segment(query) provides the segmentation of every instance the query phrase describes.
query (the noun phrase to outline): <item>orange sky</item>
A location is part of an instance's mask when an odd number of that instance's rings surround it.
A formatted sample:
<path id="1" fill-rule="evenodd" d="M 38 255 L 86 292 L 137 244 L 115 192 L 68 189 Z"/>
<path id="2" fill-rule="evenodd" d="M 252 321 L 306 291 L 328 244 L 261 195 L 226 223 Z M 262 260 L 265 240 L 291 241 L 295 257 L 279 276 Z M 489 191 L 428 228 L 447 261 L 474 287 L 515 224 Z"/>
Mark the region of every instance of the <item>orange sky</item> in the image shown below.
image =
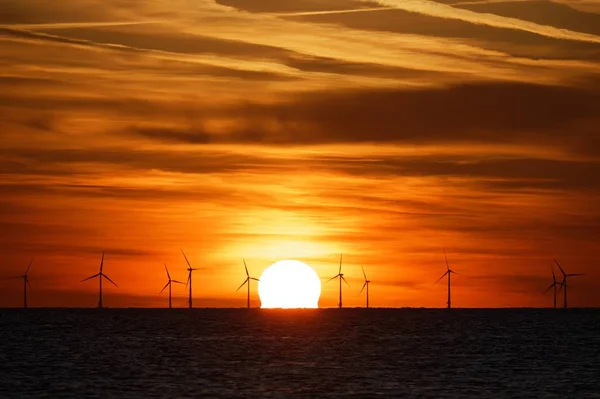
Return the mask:
<path id="1" fill-rule="evenodd" d="M 30 306 L 96 306 L 96 282 L 79 282 L 97 271 L 102 250 L 106 250 L 105 271 L 120 287 L 105 287 L 105 306 L 166 306 L 166 295 L 157 296 L 165 281 L 163 262 L 168 264 L 174 278 L 185 281 L 184 249 L 195 268 L 195 306 L 245 306 L 245 292 L 233 292 L 244 279 L 242 257 L 256 276 L 279 259 L 299 259 L 311 265 L 324 280 L 336 274 L 339 254 L 344 253 L 345 274 L 351 284 L 343 299 L 347 306 L 363 306 L 361 263 L 370 276 L 372 306 L 445 306 L 445 285 L 434 283 L 445 270 L 443 249 L 455 271 L 453 305 L 461 307 L 550 306 L 553 298 L 541 294 L 550 283 L 553 256 L 570 272 L 587 274 L 571 282 L 571 306 L 600 306 L 598 258 L 600 246 L 600 9 L 594 1 L 538 1 L 318 0 L 244 0 L 145 2 L 81 0 L 76 4 L 30 0 L 6 0 L 0 18 L 0 307 L 21 305 L 21 282 L 8 277 L 22 274 L 32 257 Z M 337 284 L 323 285 L 321 307 L 337 305 Z M 174 306 L 186 306 L 185 292 L 177 286 Z"/>

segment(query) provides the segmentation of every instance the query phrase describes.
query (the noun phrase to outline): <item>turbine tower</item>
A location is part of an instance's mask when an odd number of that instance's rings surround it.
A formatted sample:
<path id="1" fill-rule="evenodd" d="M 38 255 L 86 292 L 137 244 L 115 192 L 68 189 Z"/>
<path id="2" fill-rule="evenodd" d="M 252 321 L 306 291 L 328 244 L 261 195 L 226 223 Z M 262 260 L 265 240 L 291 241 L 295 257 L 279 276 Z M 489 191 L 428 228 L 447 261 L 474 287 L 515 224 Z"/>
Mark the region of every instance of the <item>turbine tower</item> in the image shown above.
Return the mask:
<path id="1" fill-rule="evenodd" d="M 342 306 L 342 279 L 349 287 L 350 285 L 349 284 L 344 277 L 344 274 L 342 274 L 342 255 L 340 255 L 340 259 L 339 268 L 338 274 L 327 281 L 328 282 L 333 280 L 337 278 L 339 278 L 339 302 L 338 306 L 341 310 Z"/>
<path id="2" fill-rule="evenodd" d="M 183 251 L 182 249 L 181 251 L 185 259 L 188 266 L 188 277 L 186 283 L 186 289 L 189 285 L 189 298 L 188 302 L 190 310 L 193 306 L 192 301 L 192 272 L 197 270 L 199 269 L 193 268 L 192 268 L 190 263 L 187 257 Z"/>
<path id="3" fill-rule="evenodd" d="M 561 285 L 561 289 L 565 288 L 564 289 L 564 308 L 566 309 L 568 306 L 568 300 L 567 296 L 568 290 L 567 278 L 569 277 L 584 276 L 584 274 L 567 274 L 563 269 L 556 259 L 554 259 L 555 264 L 556 263 L 560 270 L 563 276 L 563 279 Z"/>
<path id="4" fill-rule="evenodd" d="M 104 252 L 103 252 L 100 266 L 100 270 L 99 273 L 82 280 L 82 282 L 98 277 L 99 279 L 99 301 L 98 308 L 102 309 L 103 307 L 103 286 L 102 282 L 103 278 L 105 278 L 116 287 L 118 287 L 118 285 L 111 280 L 107 275 L 103 273 L 103 268 Z"/>
<path id="5" fill-rule="evenodd" d="M 23 279 L 23 308 L 27 308 L 28 307 L 27 296 L 27 289 L 28 285 L 31 288 L 28 277 L 28 273 L 30 269 L 33 259 L 32 259 L 29 264 L 24 275 L 16 277 L 16 278 L 21 279 Z"/>
<path id="6" fill-rule="evenodd" d="M 249 310 L 250 306 L 250 281 L 253 280 L 258 282 L 260 280 L 258 279 L 250 276 L 248 270 L 245 260 L 246 259 L 243 259 L 246 275 L 247 276 L 243 283 L 240 286 L 236 291 L 236 292 L 240 290 L 246 283 L 247 285 L 247 307 Z"/>
<path id="7" fill-rule="evenodd" d="M 447 270 L 436 282 L 436 284 L 445 277 L 447 276 L 447 308 L 451 310 L 451 275 L 454 274 L 459 274 L 450 269 L 449 265 L 445 251 L 444 252 L 445 260 L 447 268 Z"/>
<path id="8" fill-rule="evenodd" d="M 543 292 L 545 293 L 549 291 L 551 289 L 553 289 L 553 308 L 556 309 L 557 307 L 557 286 L 562 286 L 562 283 L 557 281 L 554 269 L 554 267 L 552 267 L 552 275 L 553 283 Z"/>
<path id="9" fill-rule="evenodd" d="M 168 279 L 168 280 L 166 284 L 160 292 L 159 295 L 168 287 L 169 289 L 169 309 L 173 308 L 172 307 L 172 283 L 183 284 L 185 284 L 181 282 L 176 280 L 172 280 L 170 275 L 166 264 L 165 263 L 165 268 Z"/>
<path id="10" fill-rule="evenodd" d="M 369 280 L 368 279 L 364 270 L 364 268 L 362 265 L 361 268 L 362 269 L 365 281 L 363 287 L 362 286 L 360 293 L 359 291 L 359 296 L 366 287 L 366 307 L 368 310 L 369 306 L 369 285 L 371 281 Z"/>

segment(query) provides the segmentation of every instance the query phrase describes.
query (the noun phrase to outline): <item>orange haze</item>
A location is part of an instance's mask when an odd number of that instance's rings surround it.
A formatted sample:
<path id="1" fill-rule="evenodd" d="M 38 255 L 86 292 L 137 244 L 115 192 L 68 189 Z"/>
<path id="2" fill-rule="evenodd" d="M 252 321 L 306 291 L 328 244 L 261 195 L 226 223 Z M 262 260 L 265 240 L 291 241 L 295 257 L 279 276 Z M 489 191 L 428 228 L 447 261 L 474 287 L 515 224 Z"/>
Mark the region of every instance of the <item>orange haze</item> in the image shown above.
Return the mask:
<path id="1" fill-rule="evenodd" d="M 234 292 L 244 278 L 243 257 L 255 276 L 279 259 L 298 259 L 311 265 L 324 280 L 336 275 L 339 254 L 344 253 L 344 270 L 351 287 L 345 289 L 345 306 L 363 306 L 361 264 L 371 278 L 371 306 L 445 307 L 445 284 L 433 284 L 445 270 L 443 250 L 459 275 L 452 279 L 454 307 L 551 306 L 551 294 L 542 294 L 550 282 L 554 256 L 571 273 L 586 273 L 571 281 L 571 306 L 600 306 L 598 258 L 600 254 L 600 61 L 600 9 L 591 3 L 519 1 L 506 3 L 373 0 L 294 1 L 242 0 L 147 2 L 5 0 L 0 21 L 0 307 L 22 305 L 22 282 L 11 277 L 22 275 L 32 257 L 30 306 L 96 306 L 97 281 L 79 282 L 97 271 L 102 251 L 106 251 L 105 271 L 120 287 L 105 286 L 106 307 L 166 306 L 164 263 L 168 263 L 174 279 L 186 280 L 183 248 L 194 266 L 195 306 L 236 307 L 245 305 L 245 292 Z M 320 306 L 337 305 L 337 284 L 324 284 Z M 174 306 L 186 306 L 185 289 L 174 286 Z"/>

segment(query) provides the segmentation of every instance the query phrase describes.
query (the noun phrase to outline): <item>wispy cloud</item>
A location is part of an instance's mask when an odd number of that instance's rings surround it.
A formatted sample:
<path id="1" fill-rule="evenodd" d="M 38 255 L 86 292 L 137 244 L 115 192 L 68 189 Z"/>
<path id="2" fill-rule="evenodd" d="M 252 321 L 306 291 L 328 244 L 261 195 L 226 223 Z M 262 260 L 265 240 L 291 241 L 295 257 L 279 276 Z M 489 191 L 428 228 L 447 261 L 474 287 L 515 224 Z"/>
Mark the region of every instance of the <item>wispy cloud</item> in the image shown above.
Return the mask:
<path id="1" fill-rule="evenodd" d="M 560 39 L 582 41 L 594 43 L 600 43 L 600 37 L 595 35 L 572 31 L 565 29 L 561 29 L 550 26 L 537 24 L 527 21 L 490 14 L 477 13 L 469 10 L 461 9 L 445 4 L 427 0 L 375 0 L 379 3 L 385 6 L 401 9 L 412 12 L 425 14 L 441 18 L 456 19 L 477 24 L 483 24 L 495 27 L 502 28 L 522 30 L 541 35 Z"/>

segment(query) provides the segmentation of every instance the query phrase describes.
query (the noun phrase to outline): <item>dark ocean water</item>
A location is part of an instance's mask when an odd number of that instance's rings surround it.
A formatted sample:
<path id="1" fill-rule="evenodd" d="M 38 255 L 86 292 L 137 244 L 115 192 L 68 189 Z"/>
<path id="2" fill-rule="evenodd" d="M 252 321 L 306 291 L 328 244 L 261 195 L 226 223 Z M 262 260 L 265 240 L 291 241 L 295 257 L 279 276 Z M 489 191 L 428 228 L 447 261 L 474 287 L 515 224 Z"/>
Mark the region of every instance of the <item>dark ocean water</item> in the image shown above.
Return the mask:
<path id="1" fill-rule="evenodd" d="M 295 311 L 182 309 L 172 310 L 115 309 L 109 310 L 13 309 L 0 311 L 0 398 L 75 397 L 124 398 L 287 397 L 354 397 L 457 398 L 579 398 L 600 397 L 600 310 L 480 310 L 360 309 Z"/>

